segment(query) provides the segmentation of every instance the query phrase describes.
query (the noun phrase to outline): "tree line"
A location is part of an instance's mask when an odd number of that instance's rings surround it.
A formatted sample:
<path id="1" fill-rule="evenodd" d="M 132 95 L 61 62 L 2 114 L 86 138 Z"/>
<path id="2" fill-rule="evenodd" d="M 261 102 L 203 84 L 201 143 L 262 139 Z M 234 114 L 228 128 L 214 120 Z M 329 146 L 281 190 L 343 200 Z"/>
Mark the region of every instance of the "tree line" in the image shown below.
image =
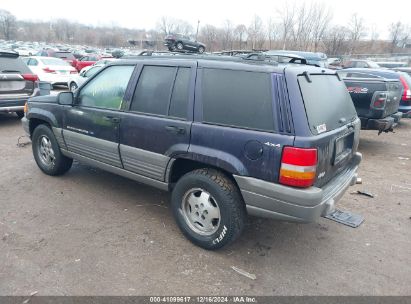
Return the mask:
<path id="1" fill-rule="evenodd" d="M 288 49 L 319 52 L 326 52 L 329 56 L 362 53 L 391 53 L 403 51 L 402 47 L 411 37 L 411 26 L 398 22 L 391 23 L 388 29 L 389 33 L 389 40 L 381 40 L 375 26 L 366 24 L 364 18 L 354 13 L 346 25 L 336 25 L 332 24 L 333 11 L 323 3 L 312 2 L 299 5 L 286 3 L 275 12 L 275 17 L 264 20 L 258 15 L 254 16 L 249 24 L 235 24 L 227 18 L 221 26 L 205 23 L 194 26 L 186 21 L 170 17 L 161 17 L 158 21 L 156 27 L 150 30 L 123 28 L 115 25 L 109 26 L 91 26 L 69 21 L 65 19 L 59 19 L 46 22 L 39 22 L 18 20 L 8 11 L 0 10 L 0 39 L 23 41 L 36 41 L 50 43 L 60 43 L 101 47 L 121 47 L 130 46 L 128 41 L 132 40 L 142 48 L 150 47 L 159 50 L 164 49 L 163 42 L 164 37 L 171 33 L 180 33 L 188 35 L 206 44 L 208 51 L 214 51 L 240 49 Z"/>

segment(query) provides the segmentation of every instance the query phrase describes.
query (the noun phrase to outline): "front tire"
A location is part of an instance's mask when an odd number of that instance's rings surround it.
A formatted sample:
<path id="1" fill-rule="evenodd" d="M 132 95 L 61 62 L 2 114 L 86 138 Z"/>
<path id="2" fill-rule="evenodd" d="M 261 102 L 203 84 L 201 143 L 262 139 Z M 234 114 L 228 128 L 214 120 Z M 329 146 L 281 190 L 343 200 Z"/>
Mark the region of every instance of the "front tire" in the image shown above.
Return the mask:
<path id="1" fill-rule="evenodd" d="M 238 189 L 234 183 L 221 172 L 214 169 L 198 169 L 184 175 L 177 183 L 172 193 L 171 205 L 178 225 L 184 235 L 193 243 L 207 250 L 212 250 L 220 248 L 234 241 L 241 233 L 244 227 L 246 218 L 246 211 L 244 202 Z"/>
<path id="2" fill-rule="evenodd" d="M 45 174 L 53 176 L 61 175 L 67 172 L 71 168 L 73 160 L 67 157 L 62 154 L 55 137 L 52 131 L 47 125 L 41 124 L 35 128 L 32 137 L 32 148 L 34 157 L 36 162 L 38 166 Z"/>
<path id="3" fill-rule="evenodd" d="M 204 47 L 200 46 L 198 50 L 198 51 L 200 54 L 204 53 L 205 49 Z"/>

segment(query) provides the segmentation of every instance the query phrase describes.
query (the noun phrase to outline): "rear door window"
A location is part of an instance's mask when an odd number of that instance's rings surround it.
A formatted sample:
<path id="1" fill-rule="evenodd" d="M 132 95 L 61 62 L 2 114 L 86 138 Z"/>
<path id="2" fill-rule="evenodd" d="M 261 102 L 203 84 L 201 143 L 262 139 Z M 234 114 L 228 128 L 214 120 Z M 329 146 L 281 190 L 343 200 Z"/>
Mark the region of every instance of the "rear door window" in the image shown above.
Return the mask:
<path id="1" fill-rule="evenodd" d="M 336 129 L 337 128 L 353 120 L 357 115 L 355 108 L 347 89 L 343 81 L 340 81 L 336 75 L 312 75 L 309 76 L 311 82 L 303 75 L 298 76 L 298 80 L 307 115 L 308 121 L 313 134 L 317 134 Z"/>
<path id="2" fill-rule="evenodd" d="M 259 130 L 274 132 L 273 105 L 273 100 L 271 90 L 271 78 L 269 73 L 252 72 L 232 70 L 213 69 L 203 68 L 202 88 L 203 122 L 236 127 Z"/>

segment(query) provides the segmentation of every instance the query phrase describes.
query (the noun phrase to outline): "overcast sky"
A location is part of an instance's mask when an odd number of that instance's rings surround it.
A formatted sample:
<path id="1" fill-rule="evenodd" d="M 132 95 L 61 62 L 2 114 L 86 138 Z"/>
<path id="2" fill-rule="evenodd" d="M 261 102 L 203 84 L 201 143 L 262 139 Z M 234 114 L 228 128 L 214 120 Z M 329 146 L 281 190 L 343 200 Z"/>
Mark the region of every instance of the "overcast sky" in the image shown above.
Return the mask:
<path id="1" fill-rule="evenodd" d="M 235 24 L 243 23 L 248 26 L 253 16 L 258 15 L 266 22 L 269 17 L 277 17 L 277 8 L 284 6 L 285 2 L 298 4 L 305 2 L 310 3 L 311 1 L 301 0 L 283 1 L 277 0 L 256 0 L 238 1 L 210 0 L 205 1 L 187 0 L 123 0 L 119 1 L 71 0 L 67 1 L 45 0 L 38 1 L 26 0 L 1 0 L 0 9 L 7 9 L 19 19 L 49 21 L 53 19 L 62 18 L 87 24 L 98 25 L 109 25 L 114 24 L 130 28 L 150 29 L 155 27 L 158 20 L 161 16 L 169 16 L 190 22 L 195 29 L 198 20 L 200 20 L 200 25 L 208 23 L 217 26 L 221 26 L 224 20 L 229 19 Z M 411 0 L 374 1 L 366 0 L 333 0 L 319 1 L 330 7 L 333 12 L 332 24 L 346 24 L 354 12 L 363 17 L 368 27 L 374 26 L 380 34 L 380 38 L 387 38 L 388 34 L 387 29 L 390 23 L 400 21 L 411 25 Z"/>

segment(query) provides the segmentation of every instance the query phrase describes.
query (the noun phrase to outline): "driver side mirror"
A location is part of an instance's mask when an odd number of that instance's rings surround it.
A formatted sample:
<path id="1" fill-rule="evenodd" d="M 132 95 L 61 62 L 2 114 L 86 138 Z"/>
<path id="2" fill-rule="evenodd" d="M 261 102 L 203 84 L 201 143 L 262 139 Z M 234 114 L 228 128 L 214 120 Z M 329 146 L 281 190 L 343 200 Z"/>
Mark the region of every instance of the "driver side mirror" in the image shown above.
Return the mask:
<path id="1" fill-rule="evenodd" d="M 57 98 L 58 104 L 63 105 L 73 105 L 74 100 L 74 96 L 72 92 L 62 92 L 58 94 Z"/>

